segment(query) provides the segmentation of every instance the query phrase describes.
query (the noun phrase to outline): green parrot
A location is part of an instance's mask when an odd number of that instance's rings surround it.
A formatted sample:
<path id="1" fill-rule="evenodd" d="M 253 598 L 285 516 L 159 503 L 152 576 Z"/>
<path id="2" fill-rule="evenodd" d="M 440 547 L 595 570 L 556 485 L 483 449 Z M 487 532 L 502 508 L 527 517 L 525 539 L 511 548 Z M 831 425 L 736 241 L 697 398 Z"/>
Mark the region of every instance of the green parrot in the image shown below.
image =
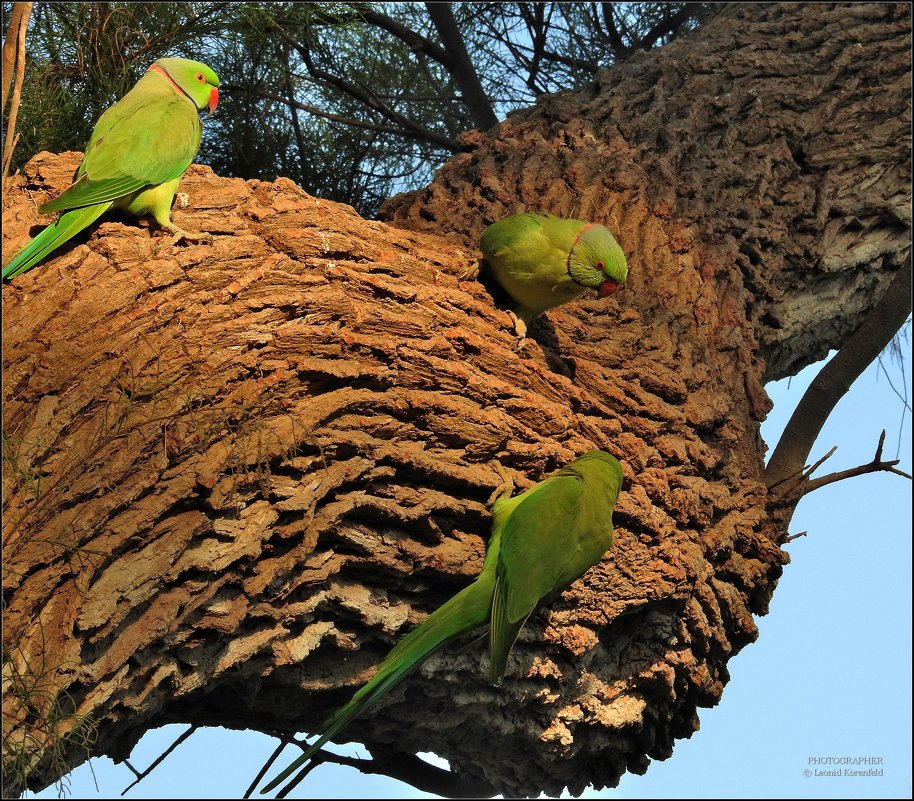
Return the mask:
<path id="1" fill-rule="evenodd" d="M 181 58 L 163 58 L 154 62 L 129 93 L 103 113 L 96 124 L 72 184 L 56 198 L 40 207 L 40 213 L 63 212 L 56 221 L 38 234 L 3 268 L 2 279 L 10 279 L 28 270 L 111 208 L 124 209 L 136 215 L 150 213 L 158 224 L 179 239 L 209 239 L 207 234 L 188 234 L 170 223 L 170 209 L 181 178 L 197 153 L 203 131 L 198 112 L 208 108 L 210 115 L 217 107 L 219 79 L 213 70 L 199 62 Z"/>
<path id="2" fill-rule="evenodd" d="M 625 254 L 608 229 L 601 225 L 573 219 L 564 219 L 547 213 L 531 212 L 508 216 L 488 226 L 482 234 L 480 245 L 483 256 L 482 270 L 489 273 L 515 303 L 514 312 L 525 327 L 534 318 L 545 311 L 575 299 L 589 289 L 595 289 L 600 297 L 612 295 L 627 278 L 627 266 Z"/>
<path id="3" fill-rule="evenodd" d="M 615 456 L 594 449 L 518 496 L 498 499 L 493 506 L 493 520 L 488 548 L 482 570 L 474 582 L 445 603 L 405 637 L 385 656 L 374 677 L 347 702 L 324 721 L 320 738 L 263 789 L 263 794 L 272 790 L 306 762 L 349 723 L 421 664 L 428 656 L 459 635 L 489 623 L 489 679 L 499 685 L 506 669 L 506 661 L 521 628 L 535 608 L 552 600 L 600 560 L 613 541 L 612 514 L 622 483 L 622 469 Z"/>

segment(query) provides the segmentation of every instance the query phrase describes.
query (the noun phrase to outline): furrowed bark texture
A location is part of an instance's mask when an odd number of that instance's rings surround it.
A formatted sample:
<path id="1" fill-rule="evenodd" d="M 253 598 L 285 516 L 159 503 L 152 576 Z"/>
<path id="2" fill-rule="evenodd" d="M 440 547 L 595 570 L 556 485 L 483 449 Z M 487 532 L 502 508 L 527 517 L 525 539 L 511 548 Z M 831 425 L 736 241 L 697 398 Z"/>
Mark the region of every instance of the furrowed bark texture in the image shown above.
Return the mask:
<path id="1" fill-rule="evenodd" d="M 93 753 L 122 759 L 147 728 L 176 721 L 244 728 L 310 730 L 364 681 L 397 638 L 472 579 L 481 565 L 490 519 L 485 503 L 506 469 L 523 489 L 595 445 L 620 457 L 627 476 L 615 515 L 617 541 L 606 557 L 549 609 L 532 616 L 512 655 L 503 687 L 487 685 L 482 644 L 444 650 L 345 733 L 364 743 L 439 753 L 458 773 L 483 779 L 507 795 L 614 785 L 626 770 L 642 772 L 698 727 L 697 709 L 720 701 L 730 658 L 753 639 L 788 555 L 778 546 L 786 533 L 768 513 L 759 425 L 770 406 L 762 381 L 793 372 L 843 341 L 872 306 L 909 249 L 909 13 L 903 5 L 810 6 L 756 4 L 732 8 L 700 32 L 613 69 L 587 90 L 550 97 L 486 134 L 472 134 L 427 191 L 394 199 L 385 210 L 398 227 L 362 220 L 349 208 L 310 197 L 288 181 L 244 182 L 193 166 L 183 184 L 192 206 L 174 214 L 177 225 L 214 234 L 214 243 L 156 252 L 157 240 L 133 222 L 108 221 L 3 290 L 4 736 L 23 748 L 3 757 L 37 789 Z M 610 225 L 630 259 L 630 281 L 613 299 L 580 301 L 549 313 L 519 350 L 510 319 L 472 277 L 478 233 L 488 221 L 525 208 L 586 217 Z M 79 154 L 39 154 L 14 181 L 4 213 L 4 261 L 26 241 L 38 204 L 68 184 Z"/>

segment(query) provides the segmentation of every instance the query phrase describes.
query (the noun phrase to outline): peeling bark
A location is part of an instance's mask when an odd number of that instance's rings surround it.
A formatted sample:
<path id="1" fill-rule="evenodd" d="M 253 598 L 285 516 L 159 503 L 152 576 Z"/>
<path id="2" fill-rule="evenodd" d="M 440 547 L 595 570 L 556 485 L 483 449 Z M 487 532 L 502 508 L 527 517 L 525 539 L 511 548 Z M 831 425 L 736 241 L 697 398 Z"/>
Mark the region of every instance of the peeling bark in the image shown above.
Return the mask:
<path id="1" fill-rule="evenodd" d="M 157 240 L 135 222 L 106 221 L 45 264 L 3 287 L 4 734 L 27 745 L 28 787 L 44 786 L 91 753 L 123 759 L 146 729 L 174 721 L 293 732 L 310 729 L 364 680 L 395 639 L 471 580 L 481 565 L 490 518 L 485 503 L 506 468 L 523 489 L 595 445 L 618 455 L 625 470 L 614 549 L 551 608 L 533 616 L 514 650 L 502 688 L 486 684 L 481 646 L 445 649 L 345 733 L 377 750 L 435 751 L 461 776 L 519 796 L 614 785 L 626 770 L 640 773 L 698 727 L 697 709 L 720 701 L 730 658 L 758 635 L 753 616 L 763 614 L 785 563 L 783 519 L 769 515 L 759 424 L 770 407 L 762 382 L 798 370 L 855 330 L 910 248 L 909 10 L 893 5 L 815 6 L 736 5 L 702 30 L 608 72 L 590 89 L 549 97 L 485 135 L 474 133 L 426 191 L 393 199 L 385 211 L 398 226 L 362 220 L 348 207 L 310 197 L 287 180 L 243 182 L 193 166 L 181 186 L 193 200 L 175 224 L 214 234 L 214 243 L 156 252 Z M 631 260 L 626 291 L 557 308 L 531 327 L 532 340 L 518 350 L 511 319 L 471 275 L 477 234 L 488 221 L 525 208 L 587 217 L 610 225 Z M 4 212 L 4 260 L 26 241 L 39 203 L 68 184 L 79 154 L 38 154 L 13 181 Z"/>

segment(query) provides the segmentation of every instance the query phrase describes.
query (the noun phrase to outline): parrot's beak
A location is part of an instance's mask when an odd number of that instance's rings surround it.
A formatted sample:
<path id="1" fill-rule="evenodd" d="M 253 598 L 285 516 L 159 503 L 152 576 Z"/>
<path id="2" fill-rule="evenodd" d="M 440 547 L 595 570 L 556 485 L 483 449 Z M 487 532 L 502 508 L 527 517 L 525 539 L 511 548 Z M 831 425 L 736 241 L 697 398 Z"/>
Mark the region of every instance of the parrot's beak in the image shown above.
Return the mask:
<path id="1" fill-rule="evenodd" d="M 214 112 L 218 104 L 219 96 L 218 88 L 214 87 L 211 90 L 208 104 L 209 114 L 210 116 Z"/>
<path id="2" fill-rule="evenodd" d="M 619 287 L 619 283 L 611 279 L 607 279 L 599 285 L 597 289 L 599 298 L 600 296 L 601 298 L 610 296 L 616 292 Z"/>

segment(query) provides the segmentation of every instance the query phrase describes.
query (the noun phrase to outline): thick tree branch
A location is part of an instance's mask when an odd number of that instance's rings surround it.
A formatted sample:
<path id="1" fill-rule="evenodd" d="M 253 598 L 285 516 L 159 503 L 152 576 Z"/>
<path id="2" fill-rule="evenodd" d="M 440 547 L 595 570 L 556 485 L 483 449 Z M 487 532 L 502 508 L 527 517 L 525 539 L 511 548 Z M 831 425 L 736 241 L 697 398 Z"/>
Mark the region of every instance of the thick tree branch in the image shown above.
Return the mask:
<path id="1" fill-rule="evenodd" d="M 17 65 L 23 65 L 20 56 L 21 49 L 24 45 L 24 36 L 33 3 L 29 2 L 17 2 L 13 5 L 6 37 L 3 44 L 2 57 L 2 102 L 0 106 L 5 109 L 10 87 L 14 74 L 18 77 L 21 67 L 17 70 Z"/>
<path id="2" fill-rule="evenodd" d="M 655 46 L 658 40 L 664 37 L 678 33 L 680 27 L 690 19 L 697 15 L 701 7 L 701 3 L 686 3 L 682 8 L 666 17 L 654 26 L 638 40 L 637 46 L 644 50 L 649 50 Z"/>
<path id="3" fill-rule="evenodd" d="M 3 45 L 2 60 L 2 109 L 6 109 L 10 84 L 15 75 L 15 80 L 8 119 L 5 144 L 2 157 L 2 191 L 5 196 L 10 163 L 19 137 L 16 131 L 16 127 L 25 67 L 25 35 L 33 3 L 29 2 L 16 2 L 13 6 L 8 29 Z"/>
<path id="4" fill-rule="evenodd" d="M 902 267 L 896 274 L 883 296 L 853 334 L 835 356 L 819 373 L 808 388 L 790 419 L 765 470 L 765 481 L 769 487 L 773 487 L 801 470 L 822 427 L 836 405 L 859 376 L 888 344 L 904 322 L 911 310 L 911 256 L 910 251 Z"/>
<path id="5" fill-rule="evenodd" d="M 422 53 L 432 58 L 446 68 L 449 72 L 453 72 L 456 67 L 455 60 L 449 51 L 396 20 L 373 9 L 366 4 L 358 3 L 353 5 L 360 18 L 367 23 L 387 31 L 405 43 L 416 54 Z"/>
<path id="6" fill-rule="evenodd" d="M 628 57 L 634 49 L 625 43 L 616 23 L 615 14 L 614 3 L 610 2 L 601 2 L 601 8 L 604 25 L 606 29 L 608 39 L 612 47 L 614 56 L 616 61 L 621 61 Z"/>
<path id="7" fill-rule="evenodd" d="M 577 794 L 590 785 L 612 785 L 696 730 L 698 710 L 720 701 L 731 656 L 758 637 L 754 616 L 765 612 L 783 565 L 783 526 L 763 507 L 759 335 L 774 326 L 758 316 L 780 298 L 782 328 L 810 326 L 809 315 L 787 316 L 797 295 L 819 300 L 821 286 L 886 287 L 893 275 L 873 253 L 897 270 L 911 241 L 901 219 L 910 153 L 896 146 L 906 135 L 909 11 L 901 6 L 750 4 L 684 39 L 604 73 L 586 92 L 563 92 L 511 117 L 487 135 L 470 133 L 427 191 L 399 199 L 398 227 L 360 219 L 348 208 L 308 195 L 287 180 L 242 182 L 193 165 L 181 185 L 196 201 L 175 220 L 215 234 L 213 243 L 156 256 L 146 230 L 111 220 L 3 290 L 5 471 L 3 500 L 5 636 L 19 672 L 42 666 L 46 691 L 98 725 L 91 752 L 122 758 L 146 728 L 173 721 L 294 732 L 313 729 L 374 668 L 393 641 L 472 578 L 484 556 L 496 461 L 524 482 L 534 482 L 590 447 L 606 447 L 623 460 L 628 485 L 617 509 L 617 542 L 604 561 L 529 626 L 514 652 L 512 679 L 496 692 L 482 680 L 480 649 L 443 653 L 382 709 L 360 721 L 362 743 L 438 753 L 459 773 L 485 780 L 509 796 Z M 610 223 L 631 260 L 629 292 L 602 301 L 584 298 L 547 314 L 534 345 L 519 355 L 507 315 L 467 273 L 484 223 L 524 206 L 571 216 L 580 196 L 592 197 L 593 215 Z M 5 210 L 4 249 L 19 248 L 37 221 L 36 202 L 68 185 L 79 157 L 42 155 L 25 166 Z M 62 741 L 69 769 L 88 755 L 56 737 L 24 754 L 20 784 L 39 789 L 62 774 L 54 755 Z M 839 309 L 841 343 L 862 321 L 881 289 Z M 9 694 L 14 733 L 27 738 L 42 724 L 25 715 L 31 698 Z M 877 192 L 863 189 L 868 174 L 891 206 L 862 228 Z M 860 137 L 858 113 L 881 105 L 875 136 Z M 819 225 L 803 215 L 818 196 L 836 198 Z M 827 159 L 825 169 L 794 169 L 786 140 L 806 164 Z M 853 149 L 861 168 L 848 174 L 836 159 Z M 862 69 L 868 76 L 848 98 L 847 88 Z M 828 127 L 827 142 L 801 136 Z M 834 54 L 846 35 L 848 61 Z M 865 256 L 840 270 L 848 253 Z M 49 637 L 35 637 L 36 617 Z"/>
<path id="8" fill-rule="evenodd" d="M 452 56 L 454 63 L 452 73 L 455 82 L 460 89 L 475 126 L 484 131 L 499 123 L 490 101 L 483 88 L 478 74 L 467 51 L 465 42 L 454 17 L 450 3 L 428 2 L 426 6 L 430 17 L 445 47 Z"/>

